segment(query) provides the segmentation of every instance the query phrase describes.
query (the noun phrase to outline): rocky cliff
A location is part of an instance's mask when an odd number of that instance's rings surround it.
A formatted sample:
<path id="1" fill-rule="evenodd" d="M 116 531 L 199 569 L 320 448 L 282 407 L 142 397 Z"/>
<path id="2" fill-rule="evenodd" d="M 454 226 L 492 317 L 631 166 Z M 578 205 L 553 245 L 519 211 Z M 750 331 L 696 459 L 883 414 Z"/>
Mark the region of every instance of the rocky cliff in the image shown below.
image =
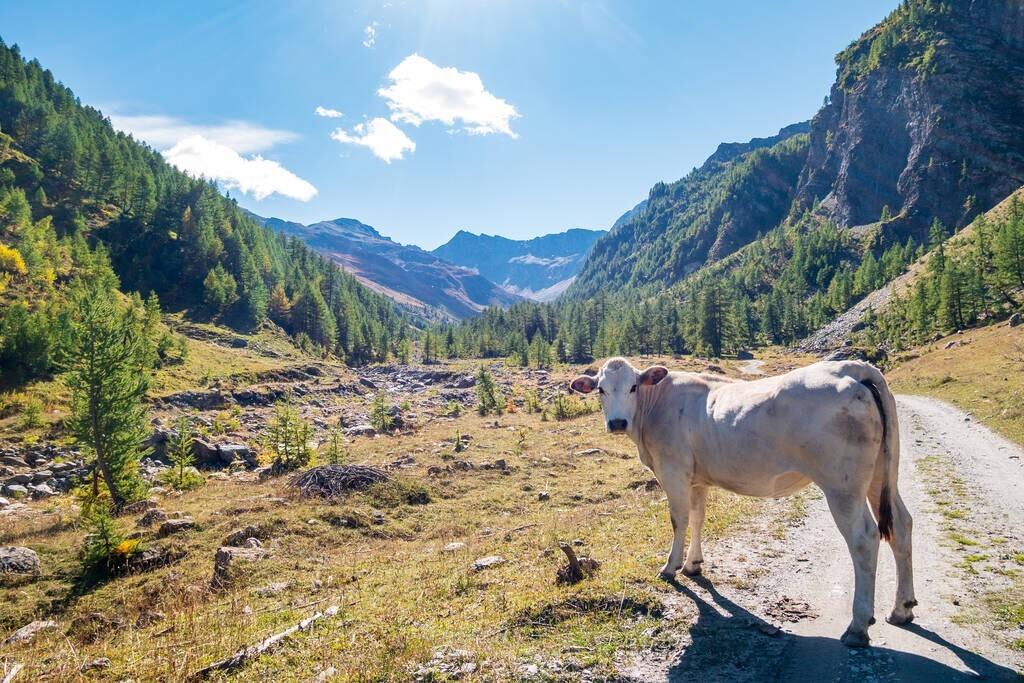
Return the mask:
<path id="1" fill-rule="evenodd" d="M 805 207 L 820 202 L 818 210 L 844 228 L 878 221 L 886 206 L 894 220 L 886 228 L 900 237 L 908 233 L 923 236 L 934 218 L 957 228 L 996 204 L 1024 182 L 1024 0 L 975 0 L 945 3 L 910 0 L 838 55 L 838 76 L 828 103 L 812 121 L 807 161 L 799 180 L 798 199 Z"/>

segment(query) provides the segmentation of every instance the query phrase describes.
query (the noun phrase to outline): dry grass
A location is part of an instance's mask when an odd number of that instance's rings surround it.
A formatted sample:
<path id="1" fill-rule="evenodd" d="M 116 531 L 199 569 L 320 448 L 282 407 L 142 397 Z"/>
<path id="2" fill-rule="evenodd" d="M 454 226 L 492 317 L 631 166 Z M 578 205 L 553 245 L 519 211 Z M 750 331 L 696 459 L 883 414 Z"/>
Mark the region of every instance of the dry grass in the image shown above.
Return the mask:
<path id="1" fill-rule="evenodd" d="M 1017 443 L 1024 443 L 1024 326 L 1010 328 L 1004 324 L 973 330 L 945 338 L 912 353 L 909 360 L 901 363 L 886 375 L 894 391 L 931 396 L 948 401 Z M 953 349 L 942 348 L 950 341 L 960 342 Z"/>

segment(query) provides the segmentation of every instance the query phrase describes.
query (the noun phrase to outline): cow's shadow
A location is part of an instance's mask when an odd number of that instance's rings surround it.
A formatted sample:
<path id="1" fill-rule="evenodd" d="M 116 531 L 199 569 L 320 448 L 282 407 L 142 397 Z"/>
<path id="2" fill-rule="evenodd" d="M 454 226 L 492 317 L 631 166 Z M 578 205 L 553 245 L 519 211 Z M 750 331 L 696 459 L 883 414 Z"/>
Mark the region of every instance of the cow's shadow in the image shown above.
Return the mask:
<path id="1" fill-rule="evenodd" d="M 852 650 L 841 644 L 838 638 L 795 635 L 781 632 L 773 625 L 722 595 L 708 578 L 696 577 L 693 581 L 711 600 L 677 580 L 671 584 L 680 593 L 692 599 L 698 611 L 698 618 L 691 628 L 692 643 L 677 655 L 669 670 L 668 681 L 720 681 L 745 680 L 808 681 L 814 683 L 830 681 L 862 681 L 876 678 L 903 681 L 930 683 L 964 680 L 1020 681 L 1024 679 L 1014 671 L 946 640 L 937 633 L 914 623 L 903 627 L 934 645 L 955 655 L 975 676 L 926 657 L 883 647 L 873 647 L 868 650 Z"/>

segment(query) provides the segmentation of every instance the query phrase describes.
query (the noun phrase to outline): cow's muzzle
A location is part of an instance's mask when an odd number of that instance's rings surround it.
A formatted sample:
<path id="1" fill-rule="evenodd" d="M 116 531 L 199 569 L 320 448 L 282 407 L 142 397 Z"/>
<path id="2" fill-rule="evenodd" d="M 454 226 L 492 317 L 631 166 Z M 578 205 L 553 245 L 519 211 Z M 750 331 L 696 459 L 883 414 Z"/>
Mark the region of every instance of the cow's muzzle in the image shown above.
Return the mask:
<path id="1" fill-rule="evenodd" d="M 614 419 L 608 420 L 607 425 L 608 431 L 612 433 L 622 433 L 626 431 L 628 423 L 626 419 Z"/>

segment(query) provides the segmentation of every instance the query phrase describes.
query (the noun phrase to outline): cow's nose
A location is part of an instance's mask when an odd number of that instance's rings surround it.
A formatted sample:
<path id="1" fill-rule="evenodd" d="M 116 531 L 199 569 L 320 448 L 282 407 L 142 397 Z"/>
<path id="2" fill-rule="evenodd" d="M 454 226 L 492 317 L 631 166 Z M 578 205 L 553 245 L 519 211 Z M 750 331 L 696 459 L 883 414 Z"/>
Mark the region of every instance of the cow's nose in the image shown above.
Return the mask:
<path id="1" fill-rule="evenodd" d="M 614 433 L 618 432 L 622 432 L 626 430 L 627 426 L 627 420 L 623 419 L 613 419 L 608 421 L 607 425 L 609 431 Z"/>

